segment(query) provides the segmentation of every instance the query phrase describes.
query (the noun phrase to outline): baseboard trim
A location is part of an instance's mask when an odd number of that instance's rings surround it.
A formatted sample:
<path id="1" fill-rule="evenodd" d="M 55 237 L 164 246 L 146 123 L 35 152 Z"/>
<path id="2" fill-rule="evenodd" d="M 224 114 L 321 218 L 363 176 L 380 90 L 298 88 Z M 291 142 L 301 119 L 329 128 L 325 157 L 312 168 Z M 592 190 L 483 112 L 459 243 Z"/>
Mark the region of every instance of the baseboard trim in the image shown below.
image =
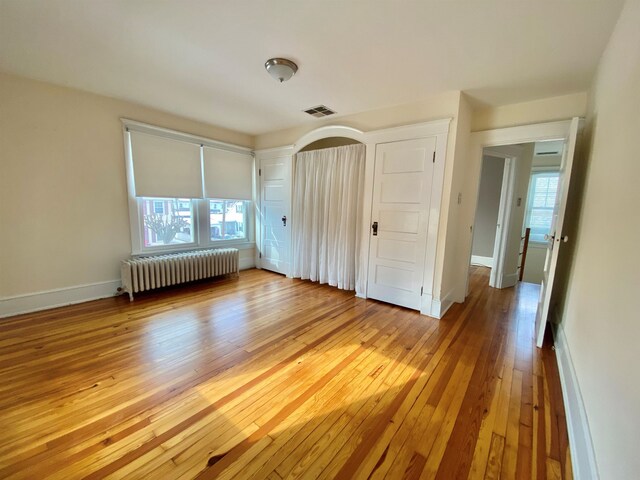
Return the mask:
<path id="1" fill-rule="evenodd" d="M 455 293 L 455 289 L 452 289 L 440 299 L 433 298 L 433 296 L 428 294 L 423 295 L 423 301 L 422 303 L 421 314 L 429 316 L 437 319 L 441 319 L 454 302 L 453 298 Z"/>
<path id="2" fill-rule="evenodd" d="M 111 297 L 118 295 L 118 289 L 121 285 L 120 280 L 110 280 L 103 282 L 89 283 L 72 287 L 59 288 L 9 297 L 0 298 L 0 318 L 10 317 L 24 313 L 28 313 L 85 302 Z M 247 270 L 255 267 L 255 259 L 251 258 L 240 258 L 239 266 L 241 270 Z"/>
<path id="3" fill-rule="evenodd" d="M 0 318 L 1 318 L 53 308 L 114 296 L 118 294 L 117 290 L 121 285 L 121 280 L 114 280 L 81 285 L 31 293 L 4 298 L 0 299 Z"/>
<path id="4" fill-rule="evenodd" d="M 571 454 L 572 469 L 574 478 L 582 480 L 595 480 L 599 479 L 595 454 L 589 427 L 587 416 L 564 330 L 561 324 L 551 324 L 554 337 L 555 349 L 566 416 Z"/>
<path id="5" fill-rule="evenodd" d="M 491 257 L 472 255 L 471 258 L 471 265 L 483 266 L 486 267 L 493 268 L 493 258 Z"/>

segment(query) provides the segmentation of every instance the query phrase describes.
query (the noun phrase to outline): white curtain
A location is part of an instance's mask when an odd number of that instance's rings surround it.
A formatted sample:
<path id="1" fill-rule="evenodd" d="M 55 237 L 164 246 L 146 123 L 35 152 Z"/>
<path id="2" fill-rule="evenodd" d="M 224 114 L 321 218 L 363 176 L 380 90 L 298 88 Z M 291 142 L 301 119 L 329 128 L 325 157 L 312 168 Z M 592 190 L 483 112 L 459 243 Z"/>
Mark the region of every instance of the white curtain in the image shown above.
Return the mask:
<path id="1" fill-rule="evenodd" d="M 293 276 L 335 286 L 341 289 L 354 290 L 361 270 L 359 253 L 365 166 L 365 145 L 358 144 L 298 153 L 295 157 L 292 230 L 293 238 Z"/>

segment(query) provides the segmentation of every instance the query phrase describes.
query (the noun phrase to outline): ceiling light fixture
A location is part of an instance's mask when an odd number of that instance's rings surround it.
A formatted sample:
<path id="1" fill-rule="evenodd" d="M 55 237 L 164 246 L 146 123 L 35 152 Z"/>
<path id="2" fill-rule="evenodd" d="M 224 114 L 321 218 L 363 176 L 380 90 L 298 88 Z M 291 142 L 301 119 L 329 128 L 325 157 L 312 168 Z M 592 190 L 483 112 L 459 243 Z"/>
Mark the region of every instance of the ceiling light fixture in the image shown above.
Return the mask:
<path id="1" fill-rule="evenodd" d="M 293 62 L 287 59 L 281 58 L 270 58 L 265 64 L 265 68 L 270 75 L 275 79 L 282 83 L 288 80 L 296 73 L 298 69 L 297 65 Z"/>

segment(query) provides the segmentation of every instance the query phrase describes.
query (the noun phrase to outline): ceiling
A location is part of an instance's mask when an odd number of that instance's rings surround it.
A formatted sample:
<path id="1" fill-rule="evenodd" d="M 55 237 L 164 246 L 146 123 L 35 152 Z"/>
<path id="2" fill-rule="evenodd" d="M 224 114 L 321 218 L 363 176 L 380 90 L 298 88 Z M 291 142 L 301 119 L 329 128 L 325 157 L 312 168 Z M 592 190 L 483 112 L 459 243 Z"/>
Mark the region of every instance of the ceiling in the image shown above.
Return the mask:
<path id="1" fill-rule="evenodd" d="M 477 103 L 499 105 L 587 90 L 622 6 L 621 0 L 525 1 L 453 1 L 243 0 L 215 1 L 193 0 L 0 0 L 0 71 L 7 72 L 132 101 L 249 134 L 257 134 L 318 121 L 301 111 L 321 103 L 337 111 L 338 116 L 418 101 L 443 91 L 464 90 Z M 274 55 L 290 58 L 300 66 L 297 75 L 287 83 L 279 84 L 264 71 L 263 63 Z"/>

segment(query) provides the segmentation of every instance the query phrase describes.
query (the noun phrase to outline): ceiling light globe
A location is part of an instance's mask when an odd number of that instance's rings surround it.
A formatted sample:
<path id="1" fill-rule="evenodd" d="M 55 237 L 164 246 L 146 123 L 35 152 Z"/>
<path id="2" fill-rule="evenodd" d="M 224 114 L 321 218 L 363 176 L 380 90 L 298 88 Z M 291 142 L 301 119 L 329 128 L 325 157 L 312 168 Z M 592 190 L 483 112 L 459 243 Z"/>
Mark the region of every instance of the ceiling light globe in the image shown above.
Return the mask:
<path id="1" fill-rule="evenodd" d="M 298 69 L 297 65 L 293 62 L 289 60 L 282 58 L 273 58 L 268 60 L 265 64 L 265 68 L 270 75 L 281 83 L 286 81 L 290 79 L 296 73 Z"/>

